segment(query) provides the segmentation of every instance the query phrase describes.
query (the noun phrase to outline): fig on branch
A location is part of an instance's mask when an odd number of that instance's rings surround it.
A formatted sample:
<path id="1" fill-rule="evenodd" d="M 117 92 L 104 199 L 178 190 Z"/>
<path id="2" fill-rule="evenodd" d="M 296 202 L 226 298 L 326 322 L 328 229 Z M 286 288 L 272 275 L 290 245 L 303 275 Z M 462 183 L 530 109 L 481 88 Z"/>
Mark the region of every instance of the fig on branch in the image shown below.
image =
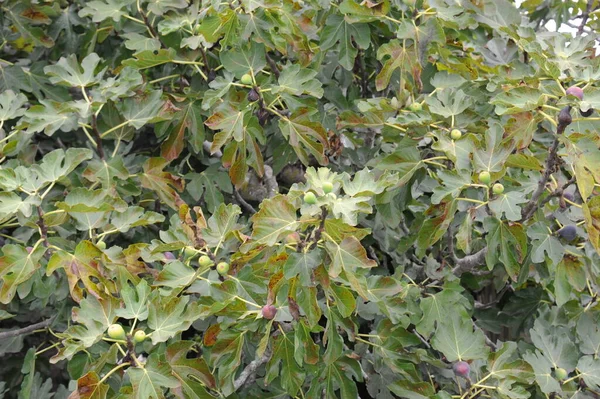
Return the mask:
<path id="1" fill-rule="evenodd" d="M 450 134 L 452 140 L 458 140 L 462 137 L 462 133 L 461 131 L 457 129 L 453 129 Z"/>
<path id="2" fill-rule="evenodd" d="M 102 250 L 102 251 L 106 249 L 106 243 L 104 241 L 100 241 L 96 243 L 96 247 L 101 250 Z"/>
<path id="3" fill-rule="evenodd" d="M 199 265 L 202 267 L 208 267 L 212 265 L 213 263 L 213 262 L 210 257 L 206 255 L 202 255 L 198 260 Z"/>
<path id="4" fill-rule="evenodd" d="M 452 367 L 455 374 L 457 376 L 468 378 L 468 377 L 470 373 L 470 366 L 467 362 L 463 361 L 459 361 L 455 363 L 454 363 L 453 367 Z"/>
<path id="5" fill-rule="evenodd" d="M 317 199 L 314 193 L 312 192 L 307 192 L 304 196 L 304 202 L 307 204 L 312 205 L 316 204 Z"/>
<path id="6" fill-rule="evenodd" d="M 563 380 L 567 378 L 568 374 L 568 372 L 563 368 L 559 368 L 561 367 L 554 369 L 554 373 L 555 377 L 559 380 Z"/>
<path id="7" fill-rule="evenodd" d="M 422 109 L 422 104 L 417 102 L 416 102 L 409 104 L 409 110 L 415 112 L 421 111 Z"/>
<path id="8" fill-rule="evenodd" d="M 123 340 L 127 337 L 123 328 L 120 324 L 116 323 L 117 324 L 111 324 L 108 328 L 107 333 L 110 338 L 118 340 Z"/>
<path id="9" fill-rule="evenodd" d="M 488 185 L 491 181 L 491 176 L 489 172 L 487 171 L 483 171 L 479 173 L 479 182 L 483 184 Z"/>
<path id="10" fill-rule="evenodd" d="M 327 194 L 332 192 L 333 190 L 333 185 L 331 182 L 325 181 L 327 182 L 323 182 L 322 187 L 324 193 Z"/>
<path id="11" fill-rule="evenodd" d="M 492 188 L 492 192 L 497 195 L 502 194 L 504 191 L 504 186 L 500 183 L 495 183 Z"/>
<path id="12" fill-rule="evenodd" d="M 581 101 L 581 103 L 579 105 L 579 110 L 580 114 L 584 117 L 588 117 L 592 115 L 593 113 L 593 108 L 590 103 L 589 103 L 586 101 Z"/>
<path id="13" fill-rule="evenodd" d="M 271 305 L 264 305 L 261 311 L 262 315 L 265 319 L 271 320 L 276 317 L 277 309 L 275 306 Z"/>
<path id="14" fill-rule="evenodd" d="M 566 90 L 566 94 L 574 96 L 582 100 L 584 96 L 583 91 L 584 90 L 579 87 L 575 86 L 571 86 Z"/>
<path id="15" fill-rule="evenodd" d="M 228 273 L 230 265 L 226 262 L 219 262 L 216 267 L 217 271 L 220 275 L 225 275 Z"/>
<path id="16" fill-rule="evenodd" d="M 240 80 L 241 83 L 246 85 L 250 85 L 253 83 L 252 78 L 250 74 L 243 74 Z"/>
<path id="17" fill-rule="evenodd" d="M 575 239 L 577 235 L 577 230 L 575 225 L 566 225 L 562 227 L 562 228 L 558 230 L 558 234 L 559 234 L 561 238 L 565 239 L 567 241 L 571 241 Z"/>
<path id="18" fill-rule="evenodd" d="M 175 255 L 171 252 L 165 252 L 163 255 L 166 260 L 174 260 L 176 259 Z"/>
<path id="19" fill-rule="evenodd" d="M 570 113 L 571 107 L 569 106 L 565 106 L 567 107 L 562 108 L 558 116 L 558 122 L 559 126 L 563 126 L 564 127 L 572 123 L 572 117 Z"/>
<path id="20" fill-rule="evenodd" d="M 247 98 L 249 102 L 254 102 L 258 101 L 260 97 L 257 91 L 253 88 L 252 88 L 248 94 Z"/>
<path id="21" fill-rule="evenodd" d="M 146 338 L 147 337 L 145 332 L 143 330 L 140 330 L 136 331 L 133 337 L 134 342 L 139 343 L 143 342 Z"/>

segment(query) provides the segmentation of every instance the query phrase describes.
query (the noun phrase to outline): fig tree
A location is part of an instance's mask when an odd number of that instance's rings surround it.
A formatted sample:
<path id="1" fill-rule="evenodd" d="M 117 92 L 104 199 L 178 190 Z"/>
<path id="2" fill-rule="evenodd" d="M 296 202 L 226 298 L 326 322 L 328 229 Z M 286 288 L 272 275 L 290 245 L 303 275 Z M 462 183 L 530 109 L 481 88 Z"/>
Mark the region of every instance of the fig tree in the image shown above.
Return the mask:
<path id="1" fill-rule="evenodd" d="M 274 318 L 277 312 L 277 308 L 275 306 L 271 305 L 264 305 L 261 311 L 263 317 L 266 319 L 270 320 Z"/>
<path id="2" fill-rule="evenodd" d="M 452 368 L 456 376 L 464 377 L 468 377 L 470 373 L 470 366 L 467 362 L 461 361 L 457 361 L 459 362 L 454 363 Z"/>
<path id="3" fill-rule="evenodd" d="M 240 80 L 241 83 L 246 85 L 250 85 L 253 83 L 252 78 L 250 74 L 243 74 Z"/>
<path id="4" fill-rule="evenodd" d="M 461 131 L 457 129 L 453 129 L 450 134 L 452 140 L 458 140 L 462 137 L 462 133 Z"/>
<path id="5" fill-rule="evenodd" d="M 123 328 L 120 324 L 116 323 L 117 324 L 111 324 L 108 328 L 107 333 L 110 338 L 118 340 L 124 340 L 126 337 L 125 332 Z"/>
<path id="6" fill-rule="evenodd" d="M 226 275 L 229 270 L 229 264 L 226 262 L 221 262 L 217 264 L 216 268 L 218 273 L 222 275 Z"/>
<path id="7" fill-rule="evenodd" d="M 314 205 L 316 203 L 317 199 L 314 193 L 312 192 L 307 192 L 304 196 L 304 202 L 310 205 Z"/>
<path id="8" fill-rule="evenodd" d="M 492 188 L 492 192 L 497 195 L 502 194 L 504 191 L 504 186 L 500 183 L 495 183 Z"/>
<path id="9" fill-rule="evenodd" d="M 324 193 L 327 194 L 332 192 L 333 190 L 333 185 L 331 182 L 325 181 L 327 182 L 323 182 L 322 187 Z"/>
<path id="10" fill-rule="evenodd" d="M 575 86 L 571 86 L 566 90 L 566 94 L 574 96 L 582 100 L 584 96 L 583 91 L 584 90 L 579 87 Z"/>
<path id="11" fill-rule="evenodd" d="M 483 171 L 479 173 L 479 182 L 483 184 L 488 185 L 491 181 L 491 176 L 489 172 L 487 171 Z"/>
<path id="12" fill-rule="evenodd" d="M 136 331 L 133 337 L 134 342 L 139 343 L 143 342 L 146 338 L 146 334 L 143 330 L 139 330 L 137 331 Z"/>
<path id="13" fill-rule="evenodd" d="M 558 234 L 559 234 L 561 238 L 565 239 L 567 241 L 571 241 L 575 239 L 577 235 L 577 230 L 575 225 L 566 225 L 562 227 L 562 228 L 558 230 Z"/>

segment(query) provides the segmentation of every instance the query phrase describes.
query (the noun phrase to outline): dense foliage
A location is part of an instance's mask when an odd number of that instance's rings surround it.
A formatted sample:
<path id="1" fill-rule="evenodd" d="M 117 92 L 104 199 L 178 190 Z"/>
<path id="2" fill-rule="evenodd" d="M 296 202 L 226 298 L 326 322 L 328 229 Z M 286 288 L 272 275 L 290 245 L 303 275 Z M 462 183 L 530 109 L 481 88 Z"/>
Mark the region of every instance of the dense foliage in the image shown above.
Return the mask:
<path id="1" fill-rule="evenodd" d="M 225 2 L 218 0 L 6 0 L 1 2 L 0 117 L 0 280 L 0 397 L 11 398 L 397 398 L 599 398 L 600 392 L 600 152 L 599 148 L 600 66 L 594 48 L 600 13 L 600 1 L 527 0 L 518 7 L 506 0 L 240 0 Z M 548 31 L 549 22 L 572 29 L 573 34 Z"/>

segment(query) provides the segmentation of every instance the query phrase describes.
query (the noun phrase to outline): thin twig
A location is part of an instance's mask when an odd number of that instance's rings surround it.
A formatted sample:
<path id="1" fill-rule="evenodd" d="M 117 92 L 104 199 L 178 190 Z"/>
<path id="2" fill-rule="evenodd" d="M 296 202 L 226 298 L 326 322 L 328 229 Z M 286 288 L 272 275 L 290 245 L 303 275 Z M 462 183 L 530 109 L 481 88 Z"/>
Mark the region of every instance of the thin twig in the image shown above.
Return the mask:
<path id="1" fill-rule="evenodd" d="M 51 318 L 38 323 L 33 324 L 29 326 L 19 329 L 1 332 L 0 333 L 0 340 L 2 340 L 14 337 L 33 332 L 35 330 L 47 328 L 52 322 L 54 318 Z"/>
<path id="2" fill-rule="evenodd" d="M 280 72 L 275 63 L 270 57 L 268 54 L 269 53 L 265 53 L 266 57 L 266 61 L 267 61 L 269 65 L 271 70 L 277 79 L 279 78 L 280 74 Z"/>
<path id="3" fill-rule="evenodd" d="M 556 189 L 545 198 L 540 203 L 539 207 L 542 207 L 547 203 L 553 198 L 555 197 L 559 197 L 563 195 L 565 189 L 567 188 L 576 181 L 576 180 L 575 176 L 573 176 L 561 187 Z"/>
<path id="4" fill-rule="evenodd" d="M 594 1 L 595 0 L 588 0 L 586 10 L 583 12 L 581 22 L 578 28 L 577 32 L 577 36 L 582 36 L 580 35 L 584 32 L 584 28 L 589 18 L 590 12 L 591 12 Z"/>
<path id="5" fill-rule="evenodd" d="M 37 223 L 39 227 L 40 231 L 41 238 L 43 239 L 43 244 L 46 248 L 50 246 L 49 245 L 47 234 L 47 226 L 46 226 L 43 218 L 44 214 L 42 208 L 41 210 L 41 206 L 37 206 L 37 210 L 38 216 L 39 218 Z"/>
<path id="6" fill-rule="evenodd" d="M 242 387 L 247 380 L 252 376 L 254 376 L 256 372 L 261 366 L 269 361 L 271 357 L 272 353 L 268 350 L 259 358 L 254 360 L 248 364 L 240 374 L 238 378 L 234 382 L 234 390 L 237 390 Z"/>
<path id="7" fill-rule="evenodd" d="M 252 205 L 245 201 L 238 191 L 235 188 L 233 192 L 235 198 L 241 206 L 249 212 L 249 213 L 254 214 L 257 212 Z"/>

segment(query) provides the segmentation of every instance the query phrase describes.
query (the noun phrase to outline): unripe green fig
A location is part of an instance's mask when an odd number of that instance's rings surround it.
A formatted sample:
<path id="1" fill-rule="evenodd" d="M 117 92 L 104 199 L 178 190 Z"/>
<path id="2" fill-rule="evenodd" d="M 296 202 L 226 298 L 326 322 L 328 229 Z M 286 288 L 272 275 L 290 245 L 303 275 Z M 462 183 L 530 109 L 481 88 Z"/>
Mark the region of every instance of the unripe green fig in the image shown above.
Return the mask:
<path id="1" fill-rule="evenodd" d="M 213 263 L 213 262 L 210 257 L 206 255 L 202 255 L 198 260 L 199 265 L 202 267 L 208 267 L 212 265 Z"/>
<path id="2" fill-rule="evenodd" d="M 312 205 L 316 204 L 317 200 L 317 199 L 314 193 L 312 192 L 307 192 L 304 196 L 304 202 L 307 204 Z"/>
<path id="3" fill-rule="evenodd" d="M 327 182 L 323 182 L 322 187 L 324 193 L 327 194 L 332 192 L 333 190 L 333 185 L 331 182 L 325 181 Z"/>
<path id="4" fill-rule="evenodd" d="M 123 328 L 120 324 L 116 323 L 117 324 L 111 324 L 108 328 L 107 333 L 110 338 L 118 340 L 124 340 L 126 337 L 125 332 Z"/>
<path id="5" fill-rule="evenodd" d="M 488 185 L 491 181 L 491 176 L 489 172 L 487 171 L 483 171 L 479 173 L 479 182 L 483 184 Z"/>
<path id="6" fill-rule="evenodd" d="M 104 241 L 100 241 L 96 243 L 96 247 L 101 250 L 105 250 L 106 248 L 106 243 Z"/>
<path id="7" fill-rule="evenodd" d="M 218 273 L 222 275 L 226 275 L 229 270 L 230 265 L 226 262 L 221 262 L 217 264 L 216 268 Z"/>
<path id="8" fill-rule="evenodd" d="M 191 247 L 186 247 L 185 246 L 184 251 L 185 258 L 189 258 L 195 256 L 197 252 L 196 252 L 195 248 Z"/>
<path id="9" fill-rule="evenodd" d="M 285 239 L 286 244 L 296 244 L 300 241 L 300 237 L 299 233 L 295 232 L 293 233 L 291 233 L 286 236 Z"/>
<path id="10" fill-rule="evenodd" d="M 241 83 L 246 85 L 250 85 L 253 83 L 252 78 L 250 74 L 243 74 L 240 80 Z"/>
<path id="11" fill-rule="evenodd" d="M 271 305 L 264 305 L 261 311 L 262 315 L 265 319 L 271 320 L 276 317 L 277 309 L 275 306 Z"/>
<path id="12" fill-rule="evenodd" d="M 492 188 L 492 192 L 497 195 L 502 194 L 504 191 L 504 186 L 500 183 L 495 183 Z"/>
<path id="13" fill-rule="evenodd" d="M 453 367 L 452 367 L 454 372 L 456 376 L 467 377 L 469 376 L 470 372 L 470 366 L 467 362 L 461 361 L 454 363 Z"/>
<path id="14" fill-rule="evenodd" d="M 559 367 L 554 370 L 555 377 L 559 380 L 563 380 L 567 378 L 568 374 L 568 372 L 564 369 Z"/>
<path id="15" fill-rule="evenodd" d="M 458 140 L 462 137 L 462 133 L 461 131 L 457 129 L 453 129 L 450 134 L 452 140 Z"/>
<path id="16" fill-rule="evenodd" d="M 575 86 L 571 86 L 566 90 L 566 94 L 569 95 L 571 95 L 577 97 L 581 100 L 583 100 L 584 95 L 583 91 L 584 90 L 579 87 Z"/>
<path id="17" fill-rule="evenodd" d="M 139 343 L 143 342 L 146 338 L 146 334 L 143 330 L 139 330 L 137 331 L 136 331 L 133 337 L 134 342 Z"/>
<path id="18" fill-rule="evenodd" d="M 422 104 L 417 102 L 416 102 L 409 104 L 409 110 L 413 111 L 414 112 L 418 112 L 422 110 Z"/>

